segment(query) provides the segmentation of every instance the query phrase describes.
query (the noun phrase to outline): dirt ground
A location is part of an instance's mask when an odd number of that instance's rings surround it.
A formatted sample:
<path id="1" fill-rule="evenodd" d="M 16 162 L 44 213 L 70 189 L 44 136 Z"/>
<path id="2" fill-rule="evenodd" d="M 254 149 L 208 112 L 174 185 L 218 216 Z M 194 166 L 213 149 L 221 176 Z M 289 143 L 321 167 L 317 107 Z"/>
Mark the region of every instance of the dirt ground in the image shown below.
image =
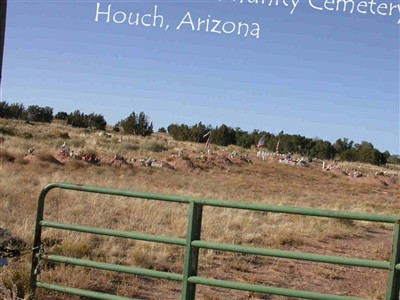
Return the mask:
<path id="1" fill-rule="evenodd" d="M 321 169 L 324 162 L 316 160 L 299 165 L 275 155 L 264 160 L 256 156 L 256 149 L 244 151 L 220 147 L 209 151 L 202 146 L 187 143 L 171 142 L 168 137 L 154 137 L 156 142 L 165 140 L 166 150 L 158 152 L 140 151 L 141 143 L 149 143 L 149 140 L 137 141 L 134 146 L 140 150 L 120 152 L 120 149 L 132 149 L 131 141 L 114 144 L 95 135 L 82 137 L 72 131 L 70 143 L 80 145 L 89 144 L 91 149 L 96 148 L 96 157 L 89 160 L 60 155 L 58 149 L 61 141 L 45 138 L 39 135 L 28 142 L 18 137 L 6 137 L 1 145 L 0 170 L 1 181 L 0 228 L 9 228 L 13 234 L 31 245 L 36 211 L 37 197 L 41 189 L 49 182 L 60 181 L 157 193 L 234 201 L 352 211 L 379 214 L 400 214 L 400 170 L 386 167 L 346 164 L 342 166 L 326 161 L 333 168 Z M 347 257 L 389 261 L 392 248 L 392 226 L 376 224 L 366 226 L 363 222 L 329 222 L 299 221 L 303 217 L 290 216 L 275 218 L 273 214 L 231 212 L 206 210 L 201 239 L 209 241 Z M 217 251 L 201 250 L 199 260 L 199 276 L 275 287 L 376 299 L 385 299 L 388 271 L 239 254 Z M 132 208 L 122 202 L 115 205 L 91 204 L 69 196 L 51 199 L 49 206 L 55 211 L 52 217 L 57 217 L 68 223 L 76 223 L 82 220 L 96 224 L 117 226 L 121 230 L 138 231 L 150 228 L 148 233 L 185 238 L 187 213 L 179 208 L 141 202 Z M 52 265 L 42 274 L 47 281 L 141 299 L 180 299 L 181 283 L 66 266 L 57 268 Z M 92 257 L 113 263 L 129 265 L 179 273 L 183 271 L 183 249 L 165 247 L 158 249 L 147 246 L 141 249 L 136 245 L 123 242 L 106 241 L 103 246 L 95 239 L 62 233 L 58 238 L 46 236 L 47 240 L 60 241 L 61 246 L 86 259 Z M 284 297 L 197 285 L 196 299 L 290 299 Z M 10 260 L 9 265 L 0 269 L 0 278 L 21 283 L 21 291 L 29 280 L 27 276 L 30 263 L 25 257 Z M 88 299 L 48 292 L 39 288 L 37 299 L 51 300 L 70 299 Z M 25 146 L 36 144 L 36 153 L 27 156 Z M 43 127 L 44 136 L 49 128 Z M 71 245 L 77 243 L 76 249 Z"/>

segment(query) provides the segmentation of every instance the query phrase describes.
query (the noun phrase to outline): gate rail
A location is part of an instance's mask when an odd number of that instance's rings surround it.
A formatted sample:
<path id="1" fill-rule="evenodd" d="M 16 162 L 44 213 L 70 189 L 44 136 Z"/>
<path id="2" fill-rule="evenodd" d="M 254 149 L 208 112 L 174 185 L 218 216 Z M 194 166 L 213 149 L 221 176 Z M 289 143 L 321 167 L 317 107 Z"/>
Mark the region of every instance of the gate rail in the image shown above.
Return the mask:
<path id="1" fill-rule="evenodd" d="M 319 293 L 228 281 L 208 278 L 197 276 L 199 249 L 208 249 L 240 253 L 316 262 L 387 270 L 389 271 L 386 294 L 386 300 L 399 300 L 400 286 L 400 216 L 392 215 L 381 215 L 285 206 L 277 206 L 251 203 L 233 202 L 218 200 L 135 192 L 134 191 L 113 189 L 64 183 L 51 183 L 44 188 L 39 196 L 33 250 L 30 284 L 33 294 L 38 287 L 60 292 L 106 300 L 126 300 L 131 298 L 62 286 L 38 281 L 38 267 L 40 259 L 48 261 L 98 269 L 182 282 L 182 300 L 195 299 L 196 285 L 203 285 L 254 292 L 307 299 L 334 300 L 356 299 L 360 298 Z M 201 240 L 201 227 L 203 206 L 210 206 L 235 209 L 300 215 L 386 223 L 390 223 L 394 225 L 393 243 L 390 261 L 383 261 L 314 254 L 309 253 L 251 247 L 209 242 Z M 43 221 L 45 198 L 49 191 L 55 188 L 93 193 L 189 204 L 189 211 L 187 233 L 186 239 L 166 237 L 157 235 L 146 234 L 55 222 Z M 183 274 L 174 273 L 124 266 L 44 253 L 41 239 L 42 227 L 44 227 L 146 241 L 176 245 L 185 246 L 184 267 Z"/>

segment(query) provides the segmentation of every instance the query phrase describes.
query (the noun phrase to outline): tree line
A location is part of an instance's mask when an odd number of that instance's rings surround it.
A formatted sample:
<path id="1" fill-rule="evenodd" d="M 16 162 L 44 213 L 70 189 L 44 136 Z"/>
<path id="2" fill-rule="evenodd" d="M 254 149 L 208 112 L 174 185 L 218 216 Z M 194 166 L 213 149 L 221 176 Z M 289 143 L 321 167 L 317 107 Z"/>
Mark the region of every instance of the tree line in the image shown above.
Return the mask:
<path id="1" fill-rule="evenodd" d="M 0 118 L 16 119 L 21 120 L 36 122 L 51 123 L 54 119 L 65 120 L 70 125 L 74 127 L 87 128 L 95 128 L 101 130 L 105 130 L 107 123 L 104 117 L 100 114 L 93 114 L 95 113 L 87 114 L 83 113 L 78 110 L 71 113 L 59 112 L 55 115 L 53 115 L 53 108 L 47 106 L 43 107 L 36 105 L 30 105 L 26 108 L 22 103 L 8 103 L 3 100 L 0 104 Z"/>
<path id="2" fill-rule="evenodd" d="M 312 139 L 299 135 L 287 134 L 282 131 L 278 134 L 274 134 L 264 131 L 254 130 L 250 133 L 239 128 L 233 128 L 226 125 L 217 126 L 205 125 L 200 122 L 190 126 L 183 124 L 170 124 L 167 129 L 169 134 L 175 139 L 181 141 L 204 142 L 209 138 L 203 136 L 210 131 L 212 132 L 212 143 L 221 146 L 236 145 L 245 148 L 249 148 L 253 145 L 257 145 L 258 141 L 263 137 L 265 138 L 264 148 L 272 152 L 276 152 L 279 143 L 279 153 L 297 153 L 303 156 L 308 157 L 322 159 L 334 159 L 344 161 L 355 161 L 374 164 L 378 165 L 388 163 L 400 163 L 400 158 L 396 155 L 391 155 L 389 151 L 381 152 L 368 142 L 355 143 L 346 138 L 337 139 L 335 143 L 317 138 Z"/>
<path id="3" fill-rule="evenodd" d="M 94 113 L 88 114 L 83 113 L 77 110 L 72 113 L 68 114 L 65 112 L 58 112 L 53 119 L 64 120 L 73 127 L 84 128 L 92 128 L 100 130 L 105 130 L 107 123 L 103 115 Z"/>
<path id="4" fill-rule="evenodd" d="M 101 130 L 106 130 L 107 122 L 103 115 L 94 113 L 86 114 L 79 110 L 69 113 L 62 111 L 53 115 L 53 108 L 47 106 L 45 107 L 41 107 L 37 105 L 31 105 L 26 108 L 22 103 L 8 103 L 3 100 L 0 104 L 0 118 L 4 118 L 49 123 L 54 120 L 64 120 L 69 126 L 81 128 L 91 128 Z M 126 134 L 130 134 L 146 136 L 153 134 L 153 123 L 149 121 L 148 117 L 143 111 L 138 114 L 133 112 L 126 118 L 121 120 L 114 126 L 114 130 L 117 131 L 123 130 Z"/>
<path id="5" fill-rule="evenodd" d="M 36 105 L 31 105 L 26 108 L 23 104 L 19 103 L 14 103 L 10 104 L 4 101 L 0 103 L 0 118 L 5 118 L 25 120 L 31 121 L 44 122 L 51 122 L 53 119 L 53 109 L 47 106 L 45 107 L 40 107 Z"/>
<path id="6" fill-rule="evenodd" d="M 159 132 L 167 132 L 176 140 L 203 143 L 209 138 L 203 136 L 211 130 L 212 143 L 221 146 L 236 145 L 247 149 L 257 144 L 261 137 L 265 138 L 264 148 L 274 153 L 279 142 L 279 153 L 296 153 L 308 157 L 323 159 L 335 159 L 343 161 L 355 161 L 376 164 L 394 163 L 400 164 L 400 156 L 392 155 L 387 151 L 381 152 L 368 142 L 355 143 L 346 138 L 337 139 L 335 143 L 316 138 L 312 139 L 299 135 L 286 134 L 282 131 L 278 134 L 274 134 L 264 131 L 255 130 L 248 132 L 238 127 L 233 128 L 224 124 L 216 127 L 199 122 L 191 126 L 183 124 L 170 124 L 167 129 L 160 127 Z M 107 123 L 103 115 L 94 113 L 86 114 L 78 110 L 68 113 L 61 111 L 53 116 L 53 108 L 46 106 L 31 105 L 26 108 L 22 103 L 8 103 L 4 101 L 0 103 L 0 118 L 6 118 L 49 123 L 55 120 L 63 120 L 68 124 L 74 127 L 85 128 L 93 128 L 105 131 Z M 147 136 L 153 134 L 153 123 L 149 121 L 149 117 L 143 112 L 137 113 L 133 112 L 126 118 L 121 120 L 113 127 L 113 131 L 122 131 L 127 134 Z"/>

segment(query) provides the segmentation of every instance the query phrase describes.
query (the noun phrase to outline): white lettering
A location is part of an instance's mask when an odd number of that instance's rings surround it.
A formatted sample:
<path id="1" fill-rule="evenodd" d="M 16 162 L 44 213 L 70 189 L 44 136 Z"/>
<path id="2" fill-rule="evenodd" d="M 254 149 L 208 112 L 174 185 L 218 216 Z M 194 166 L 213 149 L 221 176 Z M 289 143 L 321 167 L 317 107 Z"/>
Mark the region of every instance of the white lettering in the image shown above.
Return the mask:
<path id="1" fill-rule="evenodd" d="M 142 16 L 141 21 L 143 25 L 143 26 L 147 27 L 151 26 L 151 23 L 145 23 L 145 20 L 143 19 L 147 18 L 151 18 L 151 14 L 146 14 Z"/>
<path id="2" fill-rule="evenodd" d="M 226 33 L 230 34 L 230 33 L 234 32 L 236 27 L 234 23 L 232 22 L 227 22 L 223 24 L 222 29 L 223 32 Z M 229 25 L 228 24 L 232 25 L 232 27 L 231 31 L 226 30 L 225 26 Z"/>
<path id="3" fill-rule="evenodd" d="M 382 12 L 381 13 L 381 8 L 382 8 L 386 11 L 387 11 L 388 7 L 386 3 L 380 3 L 377 8 L 378 15 L 379 14 L 385 16 L 387 15 L 387 12 Z"/>
<path id="4" fill-rule="evenodd" d="M 238 31 L 238 35 L 239 35 L 243 32 L 241 30 L 243 26 L 244 27 L 246 28 L 244 35 L 246 37 L 248 34 L 249 29 L 249 25 L 246 23 L 239 22 L 239 26 L 237 27 L 239 27 Z"/>
<path id="5" fill-rule="evenodd" d="M 293 14 L 296 9 L 298 4 L 299 4 L 300 0 L 292 0 L 293 7 L 290 13 L 291 14 Z"/>
<path id="6" fill-rule="evenodd" d="M 315 6 L 313 2 L 313 0 L 309 0 L 309 3 L 311 7 L 317 10 L 323 10 L 323 8 L 321 7 Z"/>
<path id="7" fill-rule="evenodd" d="M 160 19 L 161 21 L 159 28 L 160 26 L 160 28 L 163 27 L 164 21 L 164 17 L 161 15 L 157 15 L 157 5 L 155 5 L 154 8 L 154 17 L 153 26 L 155 27 L 157 24 L 157 19 Z"/>
<path id="8" fill-rule="evenodd" d="M 367 12 L 366 10 L 364 11 L 361 10 L 362 7 L 366 8 L 368 5 L 369 4 L 365 1 L 362 1 L 358 3 L 357 7 L 357 11 L 361 13 L 362 14 L 366 14 Z"/>
<path id="9" fill-rule="evenodd" d="M 176 27 L 176 30 L 182 30 L 185 26 L 188 30 L 195 31 L 201 31 L 220 34 L 222 33 L 227 34 L 232 34 L 236 33 L 241 36 L 247 37 L 249 34 L 254 37 L 258 39 L 260 35 L 260 27 L 258 23 L 252 23 L 250 32 L 250 24 L 243 22 L 223 21 L 216 19 L 212 19 L 210 14 L 204 19 L 200 18 L 194 19 L 188 10 Z"/>
<path id="10" fill-rule="evenodd" d="M 124 22 L 125 22 L 126 18 L 127 17 L 125 13 L 121 11 L 117 12 L 113 15 L 113 21 L 118 24 L 120 24 Z M 118 14 L 119 15 L 122 15 L 122 19 L 120 20 L 117 19 Z"/>
<path id="11" fill-rule="evenodd" d="M 334 5 L 335 1 L 336 0 L 326 0 L 324 4 L 324 8 L 327 10 L 332 11 L 334 10 L 333 6 L 332 8 L 328 7 L 328 4 L 330 4 Z"/>
<path id="12" fill-rule="evenodd" d="M 219 33 L 220 35 L 221 31 L 219 30 L 217 30 L 217 29 L 221 22 L 221 20 L 213 20 L 214 26 L 211 31 L 211 32 L 215 33 Z"/>
<path id="13" fill-rule="evenodd" d="M 349 4 L 351 4 L 351 8 L 350 13 L 353 13 L 354 11 L 355 4 L 353 0 L 337 0 L 337 6 L 336 10 L 339 11 L 340 3 L 343 3 L 343 12 L 347 12 L 348 11 L 347 6 Z"/>
<path id="14" fill-rule="evenodd" d="M 176 28 L 178 30 L 180 30 L 180 28 L 183 24 L 187 24 L 191 26 L 192 30 L 196 30 L 195 29 L 191 16 L 190 12 L 188 11 L 185 15 L 184 17 Z"/>
<path id="15" fill-rule="evenodd" d="M 97 4 L 96 14 L 95 21 L 96 22 L 98 22 L 98 18 L 100 14 L 104 14 L 107 15 L 107 21 L 105 22 L 109 23 L 110 19 L 110 17 L 111 5 L 108 5 L 108 11 L 106 12 L 101 12 L 99 11 L 100 5 L 99 1 Z"/>
<path id="16" fill-rule="evenodd" d="M 132 20 L 132 15 L 134 14 L 130 13 L 129 15 L 128 24 L 131 25 L 139 25 L 139 13 L 136 14 L 136 19 L 133 23 Z"/>

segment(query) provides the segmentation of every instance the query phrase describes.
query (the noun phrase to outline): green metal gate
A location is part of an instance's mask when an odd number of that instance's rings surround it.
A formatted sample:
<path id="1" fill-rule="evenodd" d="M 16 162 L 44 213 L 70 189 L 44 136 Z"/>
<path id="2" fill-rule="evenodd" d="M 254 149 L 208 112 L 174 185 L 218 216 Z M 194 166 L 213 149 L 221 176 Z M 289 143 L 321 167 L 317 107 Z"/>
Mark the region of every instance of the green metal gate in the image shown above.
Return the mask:
<path id="1" fill-rule="evenodd" d="M 326 294 L 235 282 L 208 278 L 197 276 L 199 249 L 209 249 L 240 253 L 333 264 L 389 270 L 386 296 L 387 300 L 399 300 L 400 278 L 400 216 L 390 215 L 378 215 L 304 208 L 284 206 L 277 206 L 185 197 L 145 193 L 63 183 L 53 183 L 46 186 L 42 191 L 39 197 L 34 241 L 30 285 L 33 293 L 39 288 L 99 299 L 116 300 L 125 300 L 130 298 L 51 284 L 38 281 L 38 262 L 42 260 L 79 266 L 164 279 L 182 282 L 182 299 L 195 299 L 196 285 L 204 285 L 230 289 L 307 299 L 336 300 L 359 298 Z M 201 234 L 202 212 L 203 206 L 208 206 L 256 211 L 291 214 L 319 217 L 346 219 L 394 224 L 394 230 L 393 247 L 390 261 L 382 261 L 334 256 L 251 247 L 209 242 L 201 240 Z M 189 204 L 189 210 L 187 234 L 186 239 L 175 238 L 130 232 L 53 222 L 43 220 L 45 200 L 47 193 L 55 188 L 93 193 Z M 44 253 L 41 238 L 42 227 L 74 231 L 102 235 L 176 245 L 185 246 L 184 270 L 183 274 L 179 274 L 111 264 Z"/>

